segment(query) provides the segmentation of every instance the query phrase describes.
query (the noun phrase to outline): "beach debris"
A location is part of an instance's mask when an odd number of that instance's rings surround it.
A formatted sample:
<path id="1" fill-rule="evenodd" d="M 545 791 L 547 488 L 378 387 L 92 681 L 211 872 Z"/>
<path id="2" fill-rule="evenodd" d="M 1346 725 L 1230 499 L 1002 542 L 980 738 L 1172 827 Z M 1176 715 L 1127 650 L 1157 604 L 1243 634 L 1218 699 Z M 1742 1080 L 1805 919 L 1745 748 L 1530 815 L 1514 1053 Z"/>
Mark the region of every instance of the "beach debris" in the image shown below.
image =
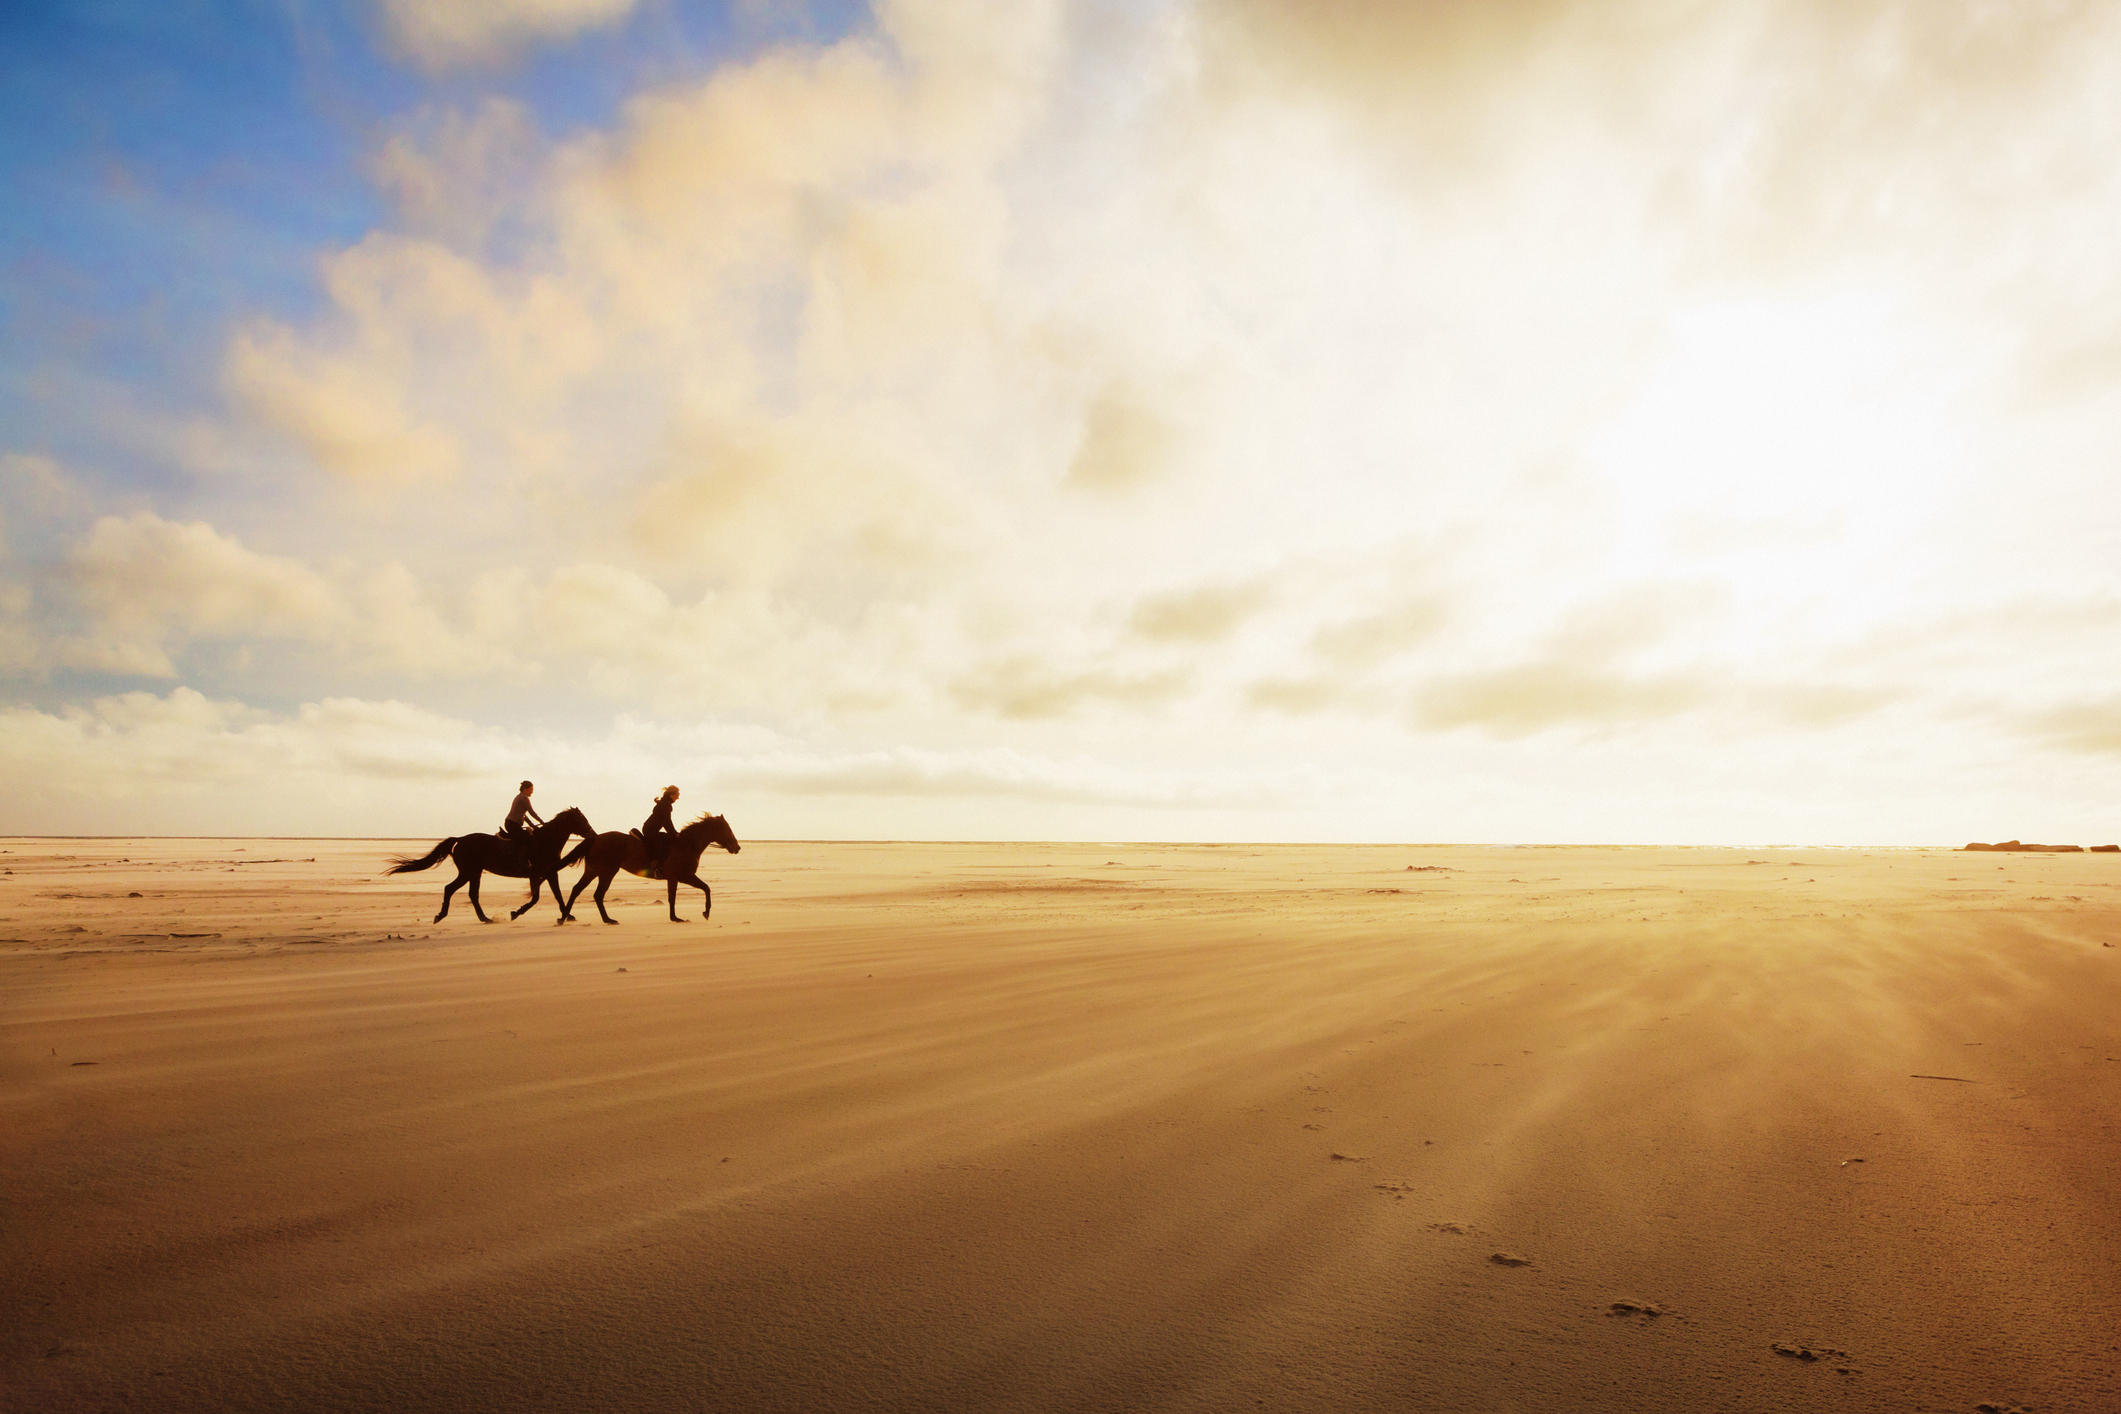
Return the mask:
<path id="1" fill-rule="evenodd" d="M 1846 1167 L 1850 1164 L 1859 1164 L 1867 1161 L 1861 1157 L 1852 1157 L 1842 1161 L 1839 1166 Z"/>
<path id="2" fill-rule="evenodd" d="M 1494 1264 L 1506 1267 L 1516 1268 L 1525 1267 L 1533 1264 L 1533 1259 L 1505 1251 L 1498 1251 L 1491 1254 L 1488 1260 Z"/>
<path id="3" fill-rule="evenodd" d="M 1478 1229 L 1471 1225 L 1445 1221 L 1447 1222 L 1433 1222 L 1426 1225 L 1426 1230 L 1440 1234 L 1465 1236 L 1477 1234 Z"/>
<path id="4" fill-rule="evenodd" d="M 1908 1078 L 1913 1078 L 1946 1081 L 1957 1083 L 1983 1083 L 1978 1081 L 1961 1077 L 1956 1077 L 1941 1075 L 1915 1074 Z"/>
<path id="5" fill-rule="evenodd" d="M 1412 1185 L 1402 1182 L 1386 1182 L 1372 1185 L 1375 1189 L 1401 1196 L 1416 1191 Z"/>
<path id="6" fill-rule="evenodd" d="M 1443 866 L 1411 866 L 1406 866 L 1405 872 L 1459 872 L 1454 869 Z"/>
<path id="7" fill-rule="evenodd" d="M 1669 1313 L 1667 1309 L 1648 1302 L 1622 1300 L 1613 1302 L 1608 1306 L 1607 1316 L 1625 1318 L 1640 1316 L 1646 1319 L 1654 1319 Z"/>
<path id="8" fill-rule="evenodd" d="M 622 966 L 615 969 L 616 973 L 626 973 L 629 969 Z"/>
<path id="9" fill-rule="evenodd" d="M 1974 1406 L 1980 1414 L 2033 1414 L 2030 1406 L 2012 1403 L 1984 1401 Z"/>
<path id="10" fill-rule="evenodd" d="M 142 898 L 143 894 L 138 891 L 133 891 L 128 893 L 127 898 Z"/>
<path id="11" fill-rule="evenodd" d="M 84 1060 L 70 1063 L 74 1066 L 91 1066 L 98 1065 L 99 1062 L 92 1060 Z"/>
<path id="12" fill-rule="evenodd" d="M 1828 1347 L 1813 1348 L 1805 1345 L 1793 1345 L 1776 1342 L 1771 1344 L 1771 1349 L 1780 1356 L 1808 1363 L 1813 1363 L 1830 1357 L 1845 1360 L 1852 1358 L 1848 1352 Z"/>
<path id="13" fill-rule="evenodd" d="M 1368 1156 L 1355 1155 L 1335 1151 L 1330 1156 L 1332 1161 L 1353 1163 L 1368 1162 Z"/>

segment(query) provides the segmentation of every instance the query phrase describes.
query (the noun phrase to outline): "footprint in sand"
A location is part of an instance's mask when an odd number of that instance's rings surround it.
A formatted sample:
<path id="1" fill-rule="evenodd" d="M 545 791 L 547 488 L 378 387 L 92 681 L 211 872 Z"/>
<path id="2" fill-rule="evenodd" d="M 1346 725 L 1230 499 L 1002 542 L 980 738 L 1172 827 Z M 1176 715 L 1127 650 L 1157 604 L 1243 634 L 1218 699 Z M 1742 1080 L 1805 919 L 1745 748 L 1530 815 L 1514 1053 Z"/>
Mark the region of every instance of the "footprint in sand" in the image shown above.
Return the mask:
<path id="1" fill-rule="evenodd" d="M 1426 1230 L 1440 1234 L 1465 1236 L 1477 1234 L 1479 1230 L 1472 1225 L 1453 1222 L 1434 1222 L 1426 1225 Z"/>
<path id="2" fill-rule="evenodd" d="M 1332 1161 L 1338 1162 L 1355 1163 L 1367 1162 L 1369 1157 L 1338 1152 L 1333 1152 L 1330 1157 Z"/>
<path id="3" fill-rule="evenodd" d="M 1516 1268 L 1525 1267 L 1533 1264 L 1533 1259 L 1512 1253 L 1499 1251 L 1491 1254 L 1488 1260 L 1492 1263 L 1500 1266 Z"/>
<path id="4" fill-rule="evenodd" d="M 1777 1355 L 1807 1363 L 1813 1363 L 1830 1359 L 1847 1360 L 1851 1358 L 1848 1352 L 1826 1347 L 1815 1348 L 1801 1345 L 1793 1345 L 1777 1342 L 1770 1346 Z"/>

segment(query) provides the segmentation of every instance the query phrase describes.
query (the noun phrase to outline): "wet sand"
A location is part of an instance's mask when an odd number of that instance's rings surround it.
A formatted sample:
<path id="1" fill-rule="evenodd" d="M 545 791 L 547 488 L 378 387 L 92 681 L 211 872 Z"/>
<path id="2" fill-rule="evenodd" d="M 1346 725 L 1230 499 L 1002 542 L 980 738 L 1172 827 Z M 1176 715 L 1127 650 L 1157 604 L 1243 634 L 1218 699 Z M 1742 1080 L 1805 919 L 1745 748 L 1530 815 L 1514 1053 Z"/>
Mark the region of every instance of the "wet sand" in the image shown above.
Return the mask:
<path id="1" fill-rule="evenodd" d="M 430 921 L 445 873 L 379 879 L 388 841 L 13 840 L 0 849 L 0 1405 L 10 1410 L 1836 1410 L 2121 1410 L 2121 945 L 2121 859 L 1886 850 L 777 844 L 709 858 L 713 921 L 663 922 L 661 886 L 623 877 L 611 893 L 618 925 L 553 926 L 550 902 L 520 922 Z M 490 913 L 521 901 L 520 882 L 489 880 Z"/>

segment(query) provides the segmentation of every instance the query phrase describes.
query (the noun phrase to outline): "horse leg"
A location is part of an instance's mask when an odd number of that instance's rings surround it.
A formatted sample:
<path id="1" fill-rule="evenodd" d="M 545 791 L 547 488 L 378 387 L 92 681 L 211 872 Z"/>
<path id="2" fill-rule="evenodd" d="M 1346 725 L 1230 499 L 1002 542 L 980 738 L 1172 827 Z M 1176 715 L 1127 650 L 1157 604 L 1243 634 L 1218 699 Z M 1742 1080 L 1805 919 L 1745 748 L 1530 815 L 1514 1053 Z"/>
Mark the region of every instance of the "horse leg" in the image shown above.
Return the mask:
<path id="1" fill-rule="evenodd" d="M 455 880 L 446 886 L 443 893 L 441 908 L 435 916 L 433 922 L 440 923 L 447 915 L 450 908 L 452 897 L 467 881 L 467 876 L 461 871 Z"/>
<path id="2" fill-rule="evenodd" d="M 556 925 L 574 921 L 571 910 L 571 900 L 564 897 L 556 868 L 547 876 L 553 897 L 560 910 L 560 916 L 556 921 Z"/>
<path id="3" fill-rule="evenodd" d="M 606 894 L 618 871 L 614 868 L 601 876 L 594 897 L 594 902 L 603 921 L 608 924 L 615 924 L 619 921 L 611 917 L 606 910 L 604 902 Z"/>
<path id="4" fill-rule="evenodd" d="M 673 877 L 667 881 L 669 917 L 670 921 L 677 922 L 689 921 L 679 916 L 674 905 L 679 881 Z"/>
<path id="5" fill-rule="evenodd" d="M 593 876 L 591 870 L 585 865 L 582 876 L 567 896 L 566 905 L 567 911 L 571 914 L 574 905 L 579 896 L 589 884 Z"/>
<path id="6" fill-rule="evenodd" d="M 711 915 L 712 899 L 711 888 L 694 872 L 680 881 L 700 889 L 705 897 L 702 918 L 707 918 Z"/>
<path id="7" fill-rule="evenodd" d="M 468 897 L 481 923 L 490 923 L 494 920 L 483 912 L 479 897 L 482 871 L 472 871 L 469 881 Z"/>
<path id="8" fill-rule="evenodd" d="M 530 897 L 528 901 L 510 914 L 511 921 L 518 919 L 532 908 L 539 901 L 542 876 L 533 875 L 530 879 Z"/>

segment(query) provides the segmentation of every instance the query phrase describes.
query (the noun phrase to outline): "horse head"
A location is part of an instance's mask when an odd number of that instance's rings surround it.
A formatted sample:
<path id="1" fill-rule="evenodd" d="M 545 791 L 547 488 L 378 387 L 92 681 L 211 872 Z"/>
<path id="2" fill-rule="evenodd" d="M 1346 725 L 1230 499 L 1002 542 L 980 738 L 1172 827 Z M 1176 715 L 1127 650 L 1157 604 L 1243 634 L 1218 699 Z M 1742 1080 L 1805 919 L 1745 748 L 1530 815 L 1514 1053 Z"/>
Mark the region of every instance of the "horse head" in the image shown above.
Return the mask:
<path id="1" fill-rule="evenodd" d="M 680 838 L 690 843 L 696 841 L 702 850 L 708 844 L 718 845 L 731 854 L 739 853 L 741 847 L 729 826 L 725 817 L 709 813 L 703 814 L 680 831 Z"/>
<path id="2" fill-rule="evenodd" d="M 594 838 L 595 832 L 583 813 L 578 807 L 571 806 L 555 815 L 549 823 L 556 824 L 565 824 L 568 828 L 567 834 L 561 837 L 580 836 L 586 838 Z"/>

